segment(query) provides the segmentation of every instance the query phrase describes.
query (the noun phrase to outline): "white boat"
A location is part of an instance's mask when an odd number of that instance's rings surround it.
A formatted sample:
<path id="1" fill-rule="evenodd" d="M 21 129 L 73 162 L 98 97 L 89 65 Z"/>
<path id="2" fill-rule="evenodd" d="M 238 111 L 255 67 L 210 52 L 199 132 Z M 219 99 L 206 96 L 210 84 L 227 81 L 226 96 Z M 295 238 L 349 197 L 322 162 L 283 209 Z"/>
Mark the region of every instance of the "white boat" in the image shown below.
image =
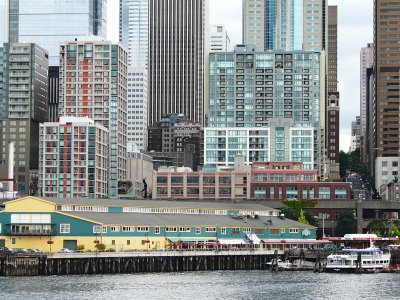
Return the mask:
<path id="1" fill-rule="evenodd" d="M 280 259 L 277 260 L 278 270 L 292 269 L 297 266 L 293 265 L 295 264 L 290 263 L 290 261 L 289 260 L 283 261 Z M 266 267 L 269 269 L 272 269 L 275 264 L 274 259 L 269 262 L 266 263 Z"/>
<path id="2" fill-rule="evenodd" d="M 371 245 L 371 247 L 364 249 L 344 249 L 334 252 L 327 257 L 327 263 L 325 268 L 325 272 L 333 272 L 356 273 L 360 271 L 365 272 L 373 272 L 377 270 L 387 269 L 389 267 L 391 255 L 390 253 L 385 253 L 381 250 Z"/>

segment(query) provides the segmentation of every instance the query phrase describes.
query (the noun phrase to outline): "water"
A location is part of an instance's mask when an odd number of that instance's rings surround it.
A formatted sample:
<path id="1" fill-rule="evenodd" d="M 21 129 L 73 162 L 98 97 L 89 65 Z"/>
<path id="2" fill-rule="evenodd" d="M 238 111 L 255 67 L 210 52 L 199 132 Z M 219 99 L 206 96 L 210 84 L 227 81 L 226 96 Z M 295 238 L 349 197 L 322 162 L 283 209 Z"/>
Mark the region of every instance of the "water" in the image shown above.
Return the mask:
<path id="1" fill-rule="evenodd" d="M 217 271 L 213 272 L 138 274 L 83 276 L 15 277 L 0 277 L 0 299 L 8 300 L 17 299 L 31 300 L 36 299 L 139 299 L 278 299 L 384 299 L 399 299 L 398 283 L 400 278 L 400 274 L 363 274 L 359 275 L 314 273 L 310 272 L 283 272 L 273 273 L 266 271 Z"/>

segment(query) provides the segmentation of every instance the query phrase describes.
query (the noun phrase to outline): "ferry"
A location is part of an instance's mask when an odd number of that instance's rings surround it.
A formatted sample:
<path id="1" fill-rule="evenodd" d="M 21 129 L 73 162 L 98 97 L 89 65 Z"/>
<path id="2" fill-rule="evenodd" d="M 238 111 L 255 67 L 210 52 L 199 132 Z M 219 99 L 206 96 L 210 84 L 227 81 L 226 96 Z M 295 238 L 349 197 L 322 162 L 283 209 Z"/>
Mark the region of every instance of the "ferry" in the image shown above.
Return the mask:
<path id="1" fill-rule="evenodd" d="M 344 249 L 336 251 L 331 254 L 327 258 L 327 263 L 325 268 L 325 272 L 331 272 L 329 273 L 340 272 L 346 273 L 369 272 L 374 272 L 380 270 L 388 269 L 390 263 L 391 253 L 385 253 L 381 250 L 372 245 L 371 247 L 364 249 Z"/>

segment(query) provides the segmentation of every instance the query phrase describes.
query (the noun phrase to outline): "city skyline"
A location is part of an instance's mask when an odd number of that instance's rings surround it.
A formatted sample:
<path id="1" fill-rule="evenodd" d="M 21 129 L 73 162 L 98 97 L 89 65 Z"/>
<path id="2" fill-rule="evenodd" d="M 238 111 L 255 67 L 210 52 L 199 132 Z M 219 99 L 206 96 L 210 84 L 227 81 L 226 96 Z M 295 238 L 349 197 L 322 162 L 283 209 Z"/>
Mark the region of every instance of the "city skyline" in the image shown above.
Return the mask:
<path id="1" fill-rule="evenodd" d="M 349 1 L 337 0 L 329 0 L 328 5 L 338 5 L 338 76 L 340 96 L 341 101 L 340 122 L 340 149 L 346 152 L 349 150 L 351 135 L 351 123 L 360 113 L 360 73 L 360 52 L 362 47 L 366 47 L 368 43 L 373 43 L 373 0 L 355 0 Z M 231 51 L 235 45 L 242 43 L 242 0 L 215 0 L 210 2 L 210 24 L 225 24 L 231 42 L 230 45 Z M 108 0 L 108 38 L 112 41 L 118 41 L 118 22 L 119 0 Z M 353 13 L 357 10 L 357 14 Z"/>

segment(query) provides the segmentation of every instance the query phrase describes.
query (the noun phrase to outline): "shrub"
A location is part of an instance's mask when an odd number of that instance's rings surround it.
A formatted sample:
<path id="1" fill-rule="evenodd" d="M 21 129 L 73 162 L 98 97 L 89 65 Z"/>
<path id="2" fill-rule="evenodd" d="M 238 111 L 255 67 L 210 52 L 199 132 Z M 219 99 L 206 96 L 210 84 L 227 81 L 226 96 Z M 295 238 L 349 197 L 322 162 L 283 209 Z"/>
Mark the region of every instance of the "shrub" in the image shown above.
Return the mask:
<path id="1" fill-rule="evenodd" d="M 105 251 L 106 247 L 105 244 L 101 243 L 99 243 L 95 245 L 96 249 L 99 251 Z"/>
<path id="2" fill-rule="evenodd" d="M 79 252 L 84 250 L 85 246 L 83 245 L 78 245 L 76 249 L 78 252 L 79 250 Z"/>

